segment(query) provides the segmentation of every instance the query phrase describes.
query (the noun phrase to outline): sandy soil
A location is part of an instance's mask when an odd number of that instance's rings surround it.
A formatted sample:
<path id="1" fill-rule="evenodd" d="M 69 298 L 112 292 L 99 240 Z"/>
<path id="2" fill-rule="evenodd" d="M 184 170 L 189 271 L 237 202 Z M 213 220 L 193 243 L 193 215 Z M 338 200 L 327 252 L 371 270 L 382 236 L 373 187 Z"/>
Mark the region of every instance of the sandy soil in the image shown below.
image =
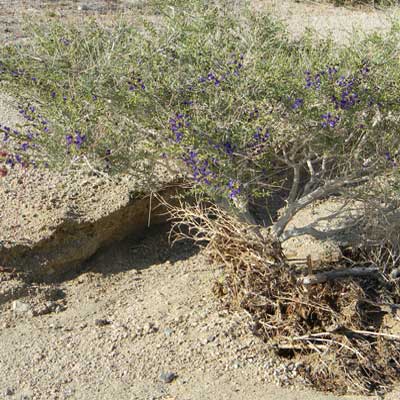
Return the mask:
<path id="1" fill-rule="evenodd" d="M 399 10 L 397 7 L 384 10 L 379 10 L 368 7 L 353 8 L 343 7 L 335 7 L 333 4 L 310 1 L 296 2 L 292 0 L 254 0 L 252 3 L 256 9 L 266 9 L 271 11 L 275 15 L 284 20 L 288 26 L 288 30 L 294 37 L 298 38 L 310 28 L 314 31 L 313 35 L 318 38 L 325 38 L 331 35 L 334 40 L 339 43 L 347 42 L 354 30 L 361 31 L 365 33 L 378 32 L 384 32 L 389 29 L 391 19 L 399 17 Z"/>
<path id="2" fill-rule="evenodd" d="M 0 305 L 0 399 L 114 399 L 239 400 L 336 400 L 350 398 L 318 393 L 298 388 L 301 384 L 288 372 L 297 360 L 290 360 L 283 364 L 270 357 L 262 343 L 249 332 L 246 315 L 230 314 L 222 309 L 211 291 L 213 281 L 223 274 L 221 270 L 208 264 L 204 256 L 188 243 L 178 244 L 171 249 L 168 244 L 165 230 L 151 230 L 141 242 L 133 242 L 130 238 L 96 255 L 82 266 L 83 272 L 53 285 L 30 285 L 5 273 L 2 278 L 14 283 L 18 308 L 13 310 L 13 297 Z M 176 377 L 170 384 L 162 380 L 162 373 L 176 373 Z M 298 386 L 287 388 L 277 387 L 279 382 L 284 386 L 290 382 Z M 350 397 L 354 400 L 360 400 L 365 397 Z"/>
<path id="3" fill-rule="evenodd" d="M 246 315 L 226 313 L 212 294 L 212 283 L 224 272 L 209 264 L 202 253 L 188 243 L 179 244 L 171 249 L 167 240 L 167 230 L 150 229 L 139 243 L 130 238 L 98 253 L 83 265 L 80 272 L 50 285 L 38 284 L 8 271 L 0 272 L 0 399 L 50 400 L 55 399 L 209 400 L 337 400 L 342 399 L 363 400 L 364 396 L 342 397 L 314 392 L 306 388 L 296 375 L 296 360 L 278 361 L 265 352 L 265 346 L 250 333 Z M 24 14 L 34 18 L 81 17 L 88 14 L 105 15 L 121 10 L 128 12 L 132 2 L 92 1 L 24 1 L 0 1 L 0 43 L 24 37 L 19 23 Z M 387 14 L 382 12 L 341 10 L 328 5 L 299 4 L 283 0 L 256 2 L 256 7 L 270 7 L 287 21 L 293 34 L 298 35 L 308 26 L 315 26 L 319 31 L 340 22 L 338 37 L 347 38 L 342 26 L 360 23 L 368 29 L 387 29 Z M 0 105 L 0 123 L 10 119 L 10 104 L 3 101 Z M 46 182 L 38 180 L 36 190 L 46 191 Z M 400 394 L 393 393 L 385 399 L 399 399 Z"/>

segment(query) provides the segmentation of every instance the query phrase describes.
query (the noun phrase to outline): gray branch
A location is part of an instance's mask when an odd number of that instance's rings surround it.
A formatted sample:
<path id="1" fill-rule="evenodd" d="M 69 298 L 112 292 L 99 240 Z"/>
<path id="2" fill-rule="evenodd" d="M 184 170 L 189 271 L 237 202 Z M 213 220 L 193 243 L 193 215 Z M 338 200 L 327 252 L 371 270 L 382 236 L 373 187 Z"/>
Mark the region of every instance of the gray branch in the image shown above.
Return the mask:
<path id="1" fill-rule="evenodd" d="M 312 285 L 326 282 L 326 281 L 338 279 L 352 276 L 353 277 L 367 276 L 369 275 L 378 273 L 379 269 L 376 267 L 357 267 L 353 268 L 332 271 L 315 274 L 306 276 L 298 279 L 298 283 L 305 285 Z"/>
<path id="2" fill-rule="evenodd" d="M 340 179 L 328 181 L 326 184 L 318 188 L 294 202 L 288 205 L 282 216 L 275 223 L 272 228 L 272 232 L 279 238 L 280 238 L 291 219 L 301 210 L 310 204 L 325 197 L 330 195 L 347 186 L 356 185 L 366 182 L 369 177 L 360 177 L 362 178 L 346 179 Z"/>

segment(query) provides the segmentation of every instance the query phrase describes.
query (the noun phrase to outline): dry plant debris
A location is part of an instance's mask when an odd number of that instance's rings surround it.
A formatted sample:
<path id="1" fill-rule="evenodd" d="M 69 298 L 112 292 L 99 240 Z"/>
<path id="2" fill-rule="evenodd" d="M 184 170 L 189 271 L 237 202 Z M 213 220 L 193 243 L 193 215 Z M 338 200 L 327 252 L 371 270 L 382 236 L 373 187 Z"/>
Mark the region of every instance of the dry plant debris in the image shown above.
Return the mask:
<path id="1" fill-rule="evenodd" d="M 319 266 L 320 271 L 313 271 L 311 265 L 302 268 L 287 264 L 278 241 L 266 233 L 262 234 L 251 226 L 245 225 L 215 206 L 204 205 L 200 202 L 194 205 L 185 204 L 171 210 L 174 223 L 172 232 L 176 233 L 176 238 L 189 237 L 202 244 L 213 261 L 225 266 L 225 278 L 214 285 L 215 292 L 228 309 L 242 309 L 252 317 L 252 331 L 280 356 L 302 361 L 305 367 L 297 372 L 316 388 L 337 393 L 358 393 L 367 394 L 388 392 L 400 375 L 400 336 L 392 333 L 389 327 L 400 323 L 399 313 L 400 292 L 398 283 L 373 266 L 370 274 L 357 276 L 338 276 L 333 273 L 334 279 L 327 279 L 321 283 L 304 285 L 303 279 L 311 274 L 320 273 L 324 274 L 351 269 L 354 263 Z"/>

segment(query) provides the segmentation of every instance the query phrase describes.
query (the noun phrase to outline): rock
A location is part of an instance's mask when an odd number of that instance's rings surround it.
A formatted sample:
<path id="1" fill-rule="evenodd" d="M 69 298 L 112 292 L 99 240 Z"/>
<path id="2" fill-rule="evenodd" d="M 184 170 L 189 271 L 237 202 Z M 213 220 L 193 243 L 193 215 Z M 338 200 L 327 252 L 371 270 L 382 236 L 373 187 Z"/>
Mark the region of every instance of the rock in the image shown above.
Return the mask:
<path id="1" fill-rule="evenodd" d="M 150 322 L 149 322 L 144 325 L 142 330 L 143 334 L 148 334 L 155 333 L 158 329 L 157 327 L 154 323 Z"/>
<path id="2" fill-rule="evenodd" d="M 89 11 L 90 9 L 90 7 L 88 5 L 84 4 L 80 5 L 79 4 L 77 8 L 78 10 L 79 11 Z"/>
<path id="3" fill-rule="evenodd" d="M 12 311 L 16 314 L 21 314 L 32 313 L 32 307 L 27 303 L 17 300 L 16 300 L 12 302 Z"/>
<path id="4" fill-rule="evenodd" d="M 164 335 L 168 337 L 172 336 L 173 332 L 174 331 L 170 328 L 165 328 L 164 331 Z"/>
<path id="5" fill-rule="evenodd" d="M 13 393 L 15 393 L 13 389 L 9 388 L 8 388 L 4 391 L 4 395 L 7 396 L 11 396 L 15 394 Z"/>
<path id="6" fill-rule="evenodd" d="M 95 325 L 98 326 L 104 326 L 112 324 L 110 323 L 112 322 L 106 319 L 96 319 L 95 321 Z"/>
<path id="7" fill-rule="evenodd" d="M 211 335 L 207 338 L 207 342 L 210 343 L 214 341 L 215 341 L 216 337 L 215 335 Z"/>
<path id="8" fill-rule="evenodd" d="M 240 361 L 239 360 L 235 360 L 232 365 L 234 369 L 237 369 L 241 367 L 242 365 Z"/>
<path id="9" fill-rule="evenodd" d="M 177 375 L 173 372 L 162 372 L 160 375 L 160 380 L 164 383 L 170 383 L 177 378 Z"/>

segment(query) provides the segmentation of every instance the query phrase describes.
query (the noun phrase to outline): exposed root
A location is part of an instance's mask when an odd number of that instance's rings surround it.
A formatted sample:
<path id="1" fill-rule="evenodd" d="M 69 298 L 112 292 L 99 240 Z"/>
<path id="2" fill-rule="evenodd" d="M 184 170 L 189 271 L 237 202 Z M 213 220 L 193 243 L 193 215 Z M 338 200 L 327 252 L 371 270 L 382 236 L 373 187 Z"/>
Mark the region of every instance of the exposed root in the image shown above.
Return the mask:
<path id="1" fill-rule="evenodd" d="M 309 271 L 287 264 L 278 241 L 267 235 L 262 238 L 255 234 L 251 226 L 246 226 L 215 206 L 204 206 L 200 203 L 194 206 L 186 205 L 171 209 L 174 223 L 173 230 L 178 238 L 189 237 L 203 244 L 213 261 L 225 265 L 225 280 L 216 284 L 215 292 L 229 309 L 244 309 L 253 319 L 253 331 L 281 356 L 301 358 L 310 368 L 299 369 L 299 374 L 318 389 L 342 393 L 354 392 L 367 394 L 387 392 L 400 376 L 400 336 L 389 330 L 390 324 L 398 319 L 399 287 L 395 280 L 388 278 L 390 271 L 375 270 L 372 274 L 357 276 L 344 276 L 312 285 L 303 285 L 302 280 Z M 319 273 L 351 267 L 354 263 L 347 262 L 342 265 L 326 265 Z"/>

